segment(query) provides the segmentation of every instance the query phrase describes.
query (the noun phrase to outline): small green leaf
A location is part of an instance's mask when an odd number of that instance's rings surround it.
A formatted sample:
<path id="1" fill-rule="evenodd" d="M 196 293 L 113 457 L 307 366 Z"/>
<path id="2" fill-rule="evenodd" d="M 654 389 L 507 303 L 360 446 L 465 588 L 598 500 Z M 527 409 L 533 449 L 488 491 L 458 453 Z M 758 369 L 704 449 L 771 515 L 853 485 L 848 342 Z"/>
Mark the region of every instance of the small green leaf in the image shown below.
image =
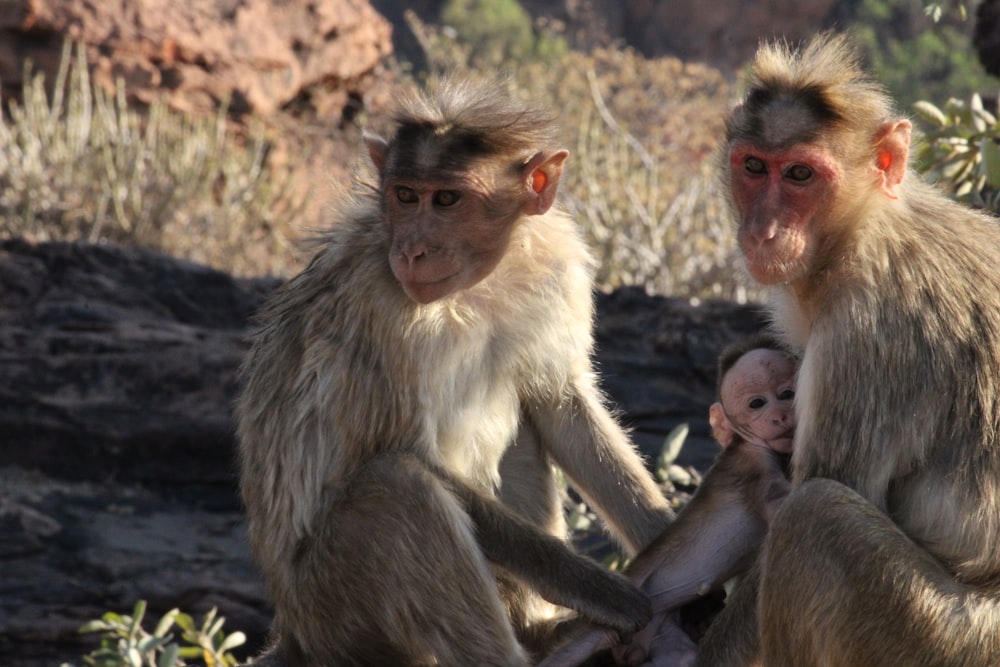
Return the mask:
<path id="1" fill-rule="evenodd" d="M 195 632 L 195 627 L 193 619 L 190 615 L 182 612 L 177 614 L 174 618 L 174 622 L 183 630 L 193 632 Z"/>
<path id="2" fill-rule="evenodd" d="M 246 635 L 242 632 L 238 631 L 231 634 L 222 642 L 218 648 L 219 653 L 228 651 L 235 647 L 243 645 L 246 641 Z"/>
<path id="3" fill-rule="evenodd" d="M 149 636 L 140 640 L 137 644 L 138 650 L 144 654 L 153 652 L 165 645 L 169 642 L 169 639 L 163 637 Z"/>
<path id="4" fill-rule="evenodd" d="M 684 444 L 689 432 L 689 427 L 687 423 L 682 423 L 671 430 L 664 440 L 660 455 L 657 464 L 657 469 L 662 469 L 666 468 L 676 460 Z"/>
<path id="5" fill-rule="evenodd" d="M 984 171 L 987 184 L 992 188 L 1000 188 L 1000 145 L 997 144 L 996 138 L 990 136 L 986 136 L 981 140 L 980 147 L 980 153 L 982 157 Z"/>
<path id="6" fill-rule="evenodd" d="M 927 122 L 940 127 L 948 126 L 948 120 L 944 113 L 938 107 L 931 103 L 926 101 L 918 101 L 913 106 L 914 111 L 923 119 Z"/>
<path id="7" fill-rule="evenodd" d="M 175 667 L 178 663 L 179 648 L 177 644 L 171 643 L 165 648 L 163 653 L 161 654 L 157 663 L 157 667 Z"/>
<path id="8" fill-rule="evenodd" d="M 103 620 L 93 620 L 86 623 L 77 630 L 77 632 L 83 634 L 110 630 L 114 626 Z"/>
<path id="9" fill-rule="evenodd" d="M 167 612 L 158 623 L 153 634 L 159 637 L 165 637 L 174 623 L 175 619 L 180 612 L 176 607 Z"/>

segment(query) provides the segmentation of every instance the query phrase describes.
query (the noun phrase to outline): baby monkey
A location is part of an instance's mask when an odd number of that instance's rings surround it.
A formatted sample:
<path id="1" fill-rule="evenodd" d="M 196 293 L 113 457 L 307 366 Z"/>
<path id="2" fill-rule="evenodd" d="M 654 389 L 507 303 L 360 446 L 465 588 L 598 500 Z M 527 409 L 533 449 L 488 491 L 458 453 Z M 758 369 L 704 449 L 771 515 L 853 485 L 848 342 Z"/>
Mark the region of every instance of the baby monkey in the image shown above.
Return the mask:
<path id="1" fill-rule="evenodd" d="M 788 470 L 795 424 L 793 408 L 797 359 L 772 336 L 762 334 L 727 347 L 720 356 L 718 366 L 717 401 L 710 406 L 709 419 L 714 437 L 724 449 L 677 520 L 633 560 L 626 573 L 652 599 L 654 619 L 627 644 L 615 645 L 611 651 L 619 665 L 661 667 L 694 664 L 696 645 L 679 626 L 678 613 L 682 605 L 721 587 L 724 582 L 744 571 L 756 555 L 771 520 L 790 488 Z M 614 633 L 590 625 L 541 663 L 545 667 L 576 665 L 618 641 Z"/>

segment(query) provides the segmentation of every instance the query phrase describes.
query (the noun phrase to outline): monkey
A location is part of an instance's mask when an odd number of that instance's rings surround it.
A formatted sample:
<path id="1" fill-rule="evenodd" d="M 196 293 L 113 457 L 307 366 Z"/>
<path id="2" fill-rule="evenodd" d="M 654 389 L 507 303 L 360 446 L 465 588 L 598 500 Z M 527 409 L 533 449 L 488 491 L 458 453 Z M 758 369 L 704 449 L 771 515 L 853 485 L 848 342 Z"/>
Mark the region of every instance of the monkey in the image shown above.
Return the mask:
<path id="1" fill-rule="evenodd" d="M 764 44 L 755 56 L 745 97 L 728 119 L 720 158 L 723 183 L 738 227 L 737 240 L 749 275 L 769 292 L 770 328 L 801 355 L 795 402 L 796 428 L 790 467 L 792 487 L 775 513 L 758 558 L 699 646 L 699 664 L 981 666 L 1000 663 L 1000 381 L 1000 232 L 996 219 L 952 201 L 909 168 L 912 123 L 896 111 L 890 95 L 862 68 L 856 49 L 843 34 L 824 33 L 797 48 L 781 43 Z"/>
<path id="2" fill-rule="evenodd" d="M 389 136 L 365 134 L 368 164 L 362 166 L 309 266 L 276 290 L 263 309 L 240 375 L 241 392 L 236 409 L 241 485 L 251 551 L 275 608 L 269 659 L 288 665 L 525 665 L 543 648 L 562 606 L 626 635 L 642 627 L 650 617 L 649 599 L 623 576 L 571 550 L 552 466 L 558 465 L 627 552 L 636 554 L 674 519 L 669 504 L 601 393 L 592 359 L 594 261 L 573 220 L 553 204 L 568 151 L 555 147 L 557 129 L 548 110 L 516 100 L 503 82 L 446 79 L 401 98 Z"/>
<path id="3" fill-rule="evenodd" d="M 692 665 L 697 647 L 678 625 L 677 611 L 683 606 L 742 573 L 756 555 L 771 520 L 790 488 L 788 469 L 795 425 L 793 408 L 797 360 L 781 342 L 766 332 L 727 346 L 719 356 L 716 401 L 709 407 L 709 419 L 713 434 L 723 450 L 678 518 L 627 566 L 626 573 L 651 596 L 655 618 L 627 644 L 615 645 L 618 638 L 612 631 L 578 621 L 572 631 L 565 631 L 571 638 L 541 662 L 542 667 L 578 665 L 597 652 L 611 647 L 617 665 Z"/>

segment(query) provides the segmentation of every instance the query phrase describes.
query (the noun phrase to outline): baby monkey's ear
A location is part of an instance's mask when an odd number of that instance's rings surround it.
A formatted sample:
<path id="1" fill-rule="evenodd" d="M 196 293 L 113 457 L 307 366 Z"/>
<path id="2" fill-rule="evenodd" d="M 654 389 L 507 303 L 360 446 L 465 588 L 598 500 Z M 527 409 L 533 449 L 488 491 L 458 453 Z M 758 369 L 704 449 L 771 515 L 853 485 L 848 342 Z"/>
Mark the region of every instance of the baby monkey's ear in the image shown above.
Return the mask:
<path id="1" fill-rule="evenodd" d="M 724 448 L 728 447 L 734 439 L 735 431 L 725 412 L 721 403 L 717 402 L 710 405 L 709 420 L 715 439 Z"/>

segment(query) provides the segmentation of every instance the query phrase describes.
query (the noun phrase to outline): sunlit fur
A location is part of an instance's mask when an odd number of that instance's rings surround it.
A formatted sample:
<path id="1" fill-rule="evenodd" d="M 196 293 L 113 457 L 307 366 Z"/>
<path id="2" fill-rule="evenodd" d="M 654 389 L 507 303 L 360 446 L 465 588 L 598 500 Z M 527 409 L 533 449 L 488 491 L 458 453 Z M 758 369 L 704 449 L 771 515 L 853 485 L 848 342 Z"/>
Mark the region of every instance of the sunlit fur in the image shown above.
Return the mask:
<path id="1" fill-rule="evenodd" d="M 591 364 L 593 261 L 572 220 L 555 210 L 517 220 L 507 252 L 491 274 L 473 286 L 423 306 L 407 297 L 388 265 L 390 230 L 382 212 L 378 185 L 362 178 L 321 241 L 321 250 L 305 270 L 277 290 L 264 309 L 242 370 L 243 391 L 237 407 L 242 487 L 252 554 L 264 573 L 274 606 L 278 653 L 287 663 L 306 665 L 397 664 L 524 664 L 527 658 L 514 635 L 537 621 L 540 606 L 501 597 L 462 503 L 432 471 L 438 466 L 486 495 L 497 496 L 546 533 L 565 538 L 565 529 L 549 463 L 557 462 L 607 519 L 612 533 L 632 552 L 651 540 L 670 519 L 665 501 L 599 394 Z M 442 97 L 406 103 L 399 124 L 478 127 L 473 149 L 486 143 L 529 156 L 536 149 L 506 144 L 543 139 L 549 130 L 514 130 L 527 116 L 486 89 L 453 87 Z M 442 159 L 432 142 L 413 156 Z M 394 177 L 395 155 L 390 151 L 386 178 Z M 514 552 L 530 545 L 491 545 Z M 516 193 L 517 182 L 503 185 Z"/>
<path id="2" fill-rule="evenodd" d="M 831 137 L 848 173 L 839 196 L 852 204 L 835 216 L 814 221 L 811 231 L 819 248 L 809 273 L 798 282 L 774 288 L 774 327 L 803 352 L 797 392 L 797 428 L 792 466 L 795 489 L 769 532 L 762 583 L 760 628 L 765 664 L 836 665 L 995 665 L 1000 654 L 1000 612 L 996 603 L 1000 577 L 1000 267 L 1000 227 L 995 219 L 955 204 L 908 171 L 891 199 L 878 189 L 870 176 L 880 130 L 898 121 L 889 99 L 856 67 L 857 60 L 842 37 L 824 35 L 796 53 L 782 46 L 764 48 L 757 59 L 748 99 L 781 99 L 810 108 L 817 124 L 798 133 L 825 144 Z M 735 112 L 726 136 L 741 142 L 780 135 L 749 103 Z M 729 664 L 735 649 L 725 635 L 744 632 L 729 614 L 706 649 L 704 664 Z M 741 661 L 754 654 L 754 646 L 742 646 Z"/>

